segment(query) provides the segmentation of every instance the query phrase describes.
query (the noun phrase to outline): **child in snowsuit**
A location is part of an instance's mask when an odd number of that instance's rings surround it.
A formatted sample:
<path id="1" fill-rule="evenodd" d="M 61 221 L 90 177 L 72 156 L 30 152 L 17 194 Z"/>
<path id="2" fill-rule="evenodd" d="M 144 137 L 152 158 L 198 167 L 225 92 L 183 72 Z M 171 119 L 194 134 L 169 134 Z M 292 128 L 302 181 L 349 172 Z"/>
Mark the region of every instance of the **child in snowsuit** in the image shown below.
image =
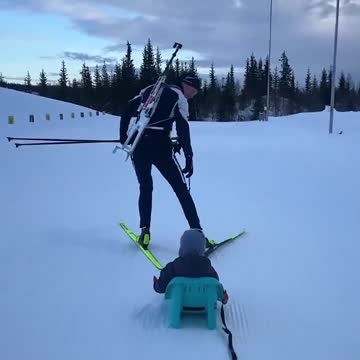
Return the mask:
<path id="1" fill-rule="evenodd" d="M 180 240 L 179 257 L 167 264 L 161 271 L 158 280 L 154 275 L 153 282 L 153 287 L 155 292 L 160 293 L 165 293 L 167 286 L 174 277 L 212 277 L 219 280 L 219 277 L 216 271 L 212 266 L 210 260 L 204 255 L 205 251 L 206 239 L 202 231 L 195 229 L 192 229 L 185 231 Z M 225 290 L 222 301 L 225 305 L 228 300 L 228 296 Z"/>

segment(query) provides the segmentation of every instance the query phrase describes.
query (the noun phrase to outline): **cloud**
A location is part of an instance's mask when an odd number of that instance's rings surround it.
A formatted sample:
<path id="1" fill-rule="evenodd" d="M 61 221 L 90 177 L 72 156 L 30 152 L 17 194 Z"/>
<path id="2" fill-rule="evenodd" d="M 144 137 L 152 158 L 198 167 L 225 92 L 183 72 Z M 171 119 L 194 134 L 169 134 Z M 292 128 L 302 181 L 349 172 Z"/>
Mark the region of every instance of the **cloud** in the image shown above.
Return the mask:
<path id="1" fill-rule="evenodd" d="M 336 9 L 336 2 L 327 0 L 317 0 L 310 3 L 307 7 L 307 9 L 317 14 L 322 19 L 334 16 Z M 352 16 L 360 16 L 360 0 L 342 0 L 339 7 L 341 15 Z"/>
<path id="2" fill-rule="evenodd" d="M 86 61 L 93 61 L 93 62 L 101 64 L 105 62 L 106 63 L 114 63 L 118 60 L 117 59 L 113 57 L 105 57 L 98 55 L 91 55 L 83 53 L 66 51 L 61 55 L 58 57 L 65 58 L 72 60 L 78 60 L 83 62 Z"/>
<path id="3" fill-rule="evenodd" d="M 23 77 L 15 77 L 7 76 L 3 76 L 3 78 L 7 81 L 24 81 L 25 76 Z"/>
<path id="4" fill-rule="evenodd" d="M 254 53 L 256 57 L 266 58 L 268 50 L 269 26 L 269 3 L 262 0 L 210 0 L 204 1 L 182 0 L 121 0 L 103 0 L 100 4 L 99 0 L 59 0 L 50 2 L 46 0 L 0 0 L 0 4 L 40 12 L 56 13 L 67 17 L 78 30 L 92 36 L 108 40 L 110 45 L 101 50 L 105 52 L 124 52 L 127 39 L 131 42 L 134 50 L 140 51 L 149 37 L 162 50 L 170 50 L 174 41 L 183 43 L 184 47 L 179 54 L 180 60 L 185 49 L 201 55 L 201 66 L 209 66 L 212 61 L 216 67 L 228 67 L 232 64 L 237 67 L 243 67 L 247 57 Z M 335 11 L 335 1 L 325 0 L 278 0 L 273 2 L 273 66 L 277 65 L 281 52 L 285 49 L 296 74 L 304 76 L 309 65 L 315 72 L 319 72 L 323 66 L 328 67 L 332 60 L 332 51 Z M 338 68 L 358 73 L 354 76 L 360 78 L 360 71 L 354 59 L 360 58 L 360 49 L 354 46 L 353 41 L 360 36 L 360 0 L 341 0 Z"/>
<path id="5" fill-rule="evenodd" d="M 125 41 L 122 42 L 107 46 L 102 49 L 104 53 L 115 52 L 122 52 L 122 53 L 126 52 L 127 48 L 127 42 L 123 42 Z M 135 45 L 130 43 L 133 52 L 134 51 L 141 51 L 143 50 L 143 46 L 141 46 Z"/>

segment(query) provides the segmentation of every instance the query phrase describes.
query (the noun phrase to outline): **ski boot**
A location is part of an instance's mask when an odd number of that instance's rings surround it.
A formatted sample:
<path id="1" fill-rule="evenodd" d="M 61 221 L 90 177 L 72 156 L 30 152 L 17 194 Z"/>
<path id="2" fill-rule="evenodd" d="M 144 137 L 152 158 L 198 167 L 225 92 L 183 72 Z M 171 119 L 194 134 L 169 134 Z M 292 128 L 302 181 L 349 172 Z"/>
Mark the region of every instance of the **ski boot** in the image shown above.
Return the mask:
<path id="1" fill-rule="evenodd" d="M 151 239 L 150 232 L 150 231 L 149 227 L 143 227 L 142 229 L 141 227 L 141 232 L 139 237 L 138 240 L 139 245 L 142 246 L 143 249 L 147 250 L 149 244 Z"/>
<path id="2" fill-rule="evenodd" d="M 206 249 L 212 248 L 216 246 L 216 242 L 213 240 L 209 240 L 206 236 Z"/>

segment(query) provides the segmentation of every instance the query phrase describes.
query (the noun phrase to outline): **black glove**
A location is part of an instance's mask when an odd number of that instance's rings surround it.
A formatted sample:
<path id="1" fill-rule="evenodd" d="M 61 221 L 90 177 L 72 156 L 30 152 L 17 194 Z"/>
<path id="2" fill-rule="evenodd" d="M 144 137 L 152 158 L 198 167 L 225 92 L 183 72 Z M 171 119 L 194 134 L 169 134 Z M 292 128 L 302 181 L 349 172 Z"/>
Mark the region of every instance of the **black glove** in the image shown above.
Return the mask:
<path id="1" fill-rule="evenodd" d="M 180 144 L 177 139 L 172 139 L 172 145 L 173 151 L 176 155 L 177 152 L 180 156 L 181 153 L 181 150 L 182 146 Z"/>
<path id="2" fill-rule="evenodd" d="M 192 176 L 193 172 L 193 161 L 192 156 L 188 156 L 190 155 L 186 156 L 186 160 L 185 167 L 182 171 L 185 175 L 187 179 L 188 178 Z"/>

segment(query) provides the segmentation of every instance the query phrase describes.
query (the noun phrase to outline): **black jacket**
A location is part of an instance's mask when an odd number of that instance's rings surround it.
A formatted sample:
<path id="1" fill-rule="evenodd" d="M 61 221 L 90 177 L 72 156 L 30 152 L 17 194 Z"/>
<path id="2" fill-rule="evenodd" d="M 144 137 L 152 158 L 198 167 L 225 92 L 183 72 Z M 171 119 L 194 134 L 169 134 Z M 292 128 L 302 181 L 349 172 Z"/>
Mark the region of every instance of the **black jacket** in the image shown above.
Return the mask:
<path id="1" fill-rule="evenodd" d="M 158 293 L 165 293 L 166 288 L 170 281 L 175 277 L 211 277 L 215 278 L 219 281 L 219 277 L 216 271 L 212 266 L 210 261 L 207 257 L 203 256 L 195 255 L 185 255 L 187 256 L 177 258 L 171 262 L 170 262 L 161 270 L 159 279 L 155 282 L 153 288 Z"/>
<path id="2" fill-rule="evenodd" d="M 165 134 L 170 135 L 174 123 L 175 121 L 178 139 L 186 157 L 192 157 L 193 153 L 191 144 L 189 124 L 188 125 L 189 109 L 187 99 L 184 97 L 182 86 L 163 84 L 164 88 L 156 109 L 149 122 L 148 127 L 161 127 L 165 133 Z M 150 85 L 140 91 L 139 95 L 130 100 L 124 112 L 121 117 L 120 130 L 120 139 L 126 139 L 126 136 L 131 118 L 137 115 L 136 113 L 140 104 L 146 101 L 151 92 L 153 85 Z"/>

